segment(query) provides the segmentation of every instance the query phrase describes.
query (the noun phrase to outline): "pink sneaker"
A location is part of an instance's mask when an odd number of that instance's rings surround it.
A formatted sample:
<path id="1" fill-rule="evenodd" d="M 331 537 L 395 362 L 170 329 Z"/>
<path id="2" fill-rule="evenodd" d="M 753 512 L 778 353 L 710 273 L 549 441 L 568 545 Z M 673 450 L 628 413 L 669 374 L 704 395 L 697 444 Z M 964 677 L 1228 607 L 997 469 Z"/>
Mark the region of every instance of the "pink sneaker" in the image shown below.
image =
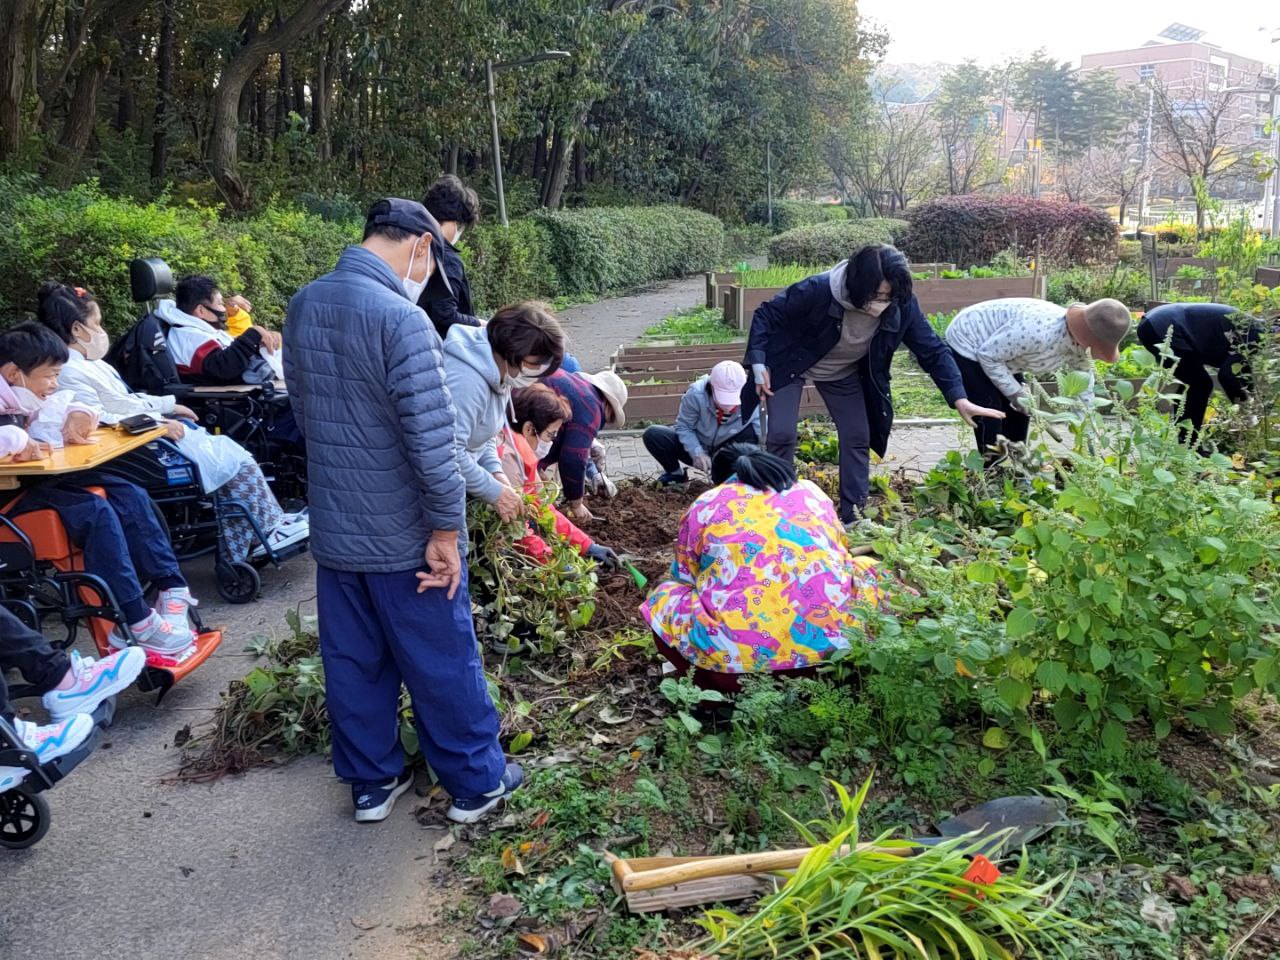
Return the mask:
<path id="1" fill-rule="evenodd" d="M 17 718 L 14 723 L 15 729 L 27 748 L 34 752 L 39 762 L 45 764 L 70 752 L 82 744 L 93 731 L 94 725 L 92 718 L 86 714 L 76 714 L 67 719 L 43 726 Z"/>
<path id="2" fill-rule="evenodd" d="M 66 689 L 54 689 L 43 695 L 42 702 L 53 720 L 62 720 L 78 713 L 91 714 L 101 703 L 132 685 L 146 665 L 146 653 L 139 647 L 128 647 L 100 660 L 80 657 L 79 653 L 71 652 L 71 669 L 74 679 L 72 686 Z"/>

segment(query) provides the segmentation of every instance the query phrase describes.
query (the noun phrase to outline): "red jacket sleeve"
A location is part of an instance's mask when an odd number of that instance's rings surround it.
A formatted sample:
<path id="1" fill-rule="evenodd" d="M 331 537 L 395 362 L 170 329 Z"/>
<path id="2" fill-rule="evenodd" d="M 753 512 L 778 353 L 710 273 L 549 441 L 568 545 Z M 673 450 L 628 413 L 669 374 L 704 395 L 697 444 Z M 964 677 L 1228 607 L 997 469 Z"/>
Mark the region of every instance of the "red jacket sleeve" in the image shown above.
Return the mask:
<path id="1" fill-rule="evenodd" d="M 552 505 L 551 509 L 555 523 L 556 534 L 568 541 L 580 554 L 585 555 L 593 544 L 593 540 L 559 510 Z"/>

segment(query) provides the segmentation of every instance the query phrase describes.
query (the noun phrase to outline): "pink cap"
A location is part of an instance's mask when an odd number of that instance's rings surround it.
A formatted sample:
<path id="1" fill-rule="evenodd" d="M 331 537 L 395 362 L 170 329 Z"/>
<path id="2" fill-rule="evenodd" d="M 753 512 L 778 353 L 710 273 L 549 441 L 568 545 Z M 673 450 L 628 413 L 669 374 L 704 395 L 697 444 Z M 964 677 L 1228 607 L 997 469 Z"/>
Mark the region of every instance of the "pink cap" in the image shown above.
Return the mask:
<path id="1" fill-rule="evenodd" d="M 737 407 L 741 402 L 741 392 L 747 380 L 745 369 L 737 361 L 727 360 L 718 363 L 711 369 L 710 380 L 714 401 L 722 408 Z"/>

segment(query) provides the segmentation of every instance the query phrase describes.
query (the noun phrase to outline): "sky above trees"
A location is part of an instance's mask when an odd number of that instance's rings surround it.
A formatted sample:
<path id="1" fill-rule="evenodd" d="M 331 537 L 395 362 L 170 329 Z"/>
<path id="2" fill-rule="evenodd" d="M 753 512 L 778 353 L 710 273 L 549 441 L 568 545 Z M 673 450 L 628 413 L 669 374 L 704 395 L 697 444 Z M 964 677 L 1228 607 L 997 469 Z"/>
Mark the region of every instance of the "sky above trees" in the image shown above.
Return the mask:
<path id="1" fill-rule="evenodd" d="M 1280 7 L 1261 0 L 1217 0 L 1209 7 L 1199 0 L 1119 2 L 1112 0 L 1075 0 L 1069 5 L 1028 4 L 1023 0 L 972 0 L 966 4 L 946 0 L 924 0 L 906 5 L 899 0 L 859 0 L 858 11 L 884 28 L 891 37 L 886 56 L 889 63 L 960 62 L 968 58 L 990 65 L 1043 48 L 1052 56 L 1079 64 L 1080 54 L 1138 46 L 1175 21 L 1207 31 L 1204 39 L 1241 55 L 1250 56 L 1273 64 L 1280 60 L 1280 43 L 1270 44 L 1271 30 L 1280 30 Z"/>

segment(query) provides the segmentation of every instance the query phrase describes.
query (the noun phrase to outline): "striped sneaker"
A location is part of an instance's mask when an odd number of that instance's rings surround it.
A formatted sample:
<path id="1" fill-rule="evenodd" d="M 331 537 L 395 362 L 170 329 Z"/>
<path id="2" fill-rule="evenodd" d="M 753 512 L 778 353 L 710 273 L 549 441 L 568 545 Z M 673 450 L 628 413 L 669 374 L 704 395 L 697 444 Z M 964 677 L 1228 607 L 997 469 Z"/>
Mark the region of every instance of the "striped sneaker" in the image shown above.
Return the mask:
<path id="1" fill-rule="evenodd" d="M 64 720 L 42 725 L 16 718 L 14 725 L 19 736 L 27 748 L 34 752 L 39 762 L 44 764 L 67 754 L 82 744 L 94 729 L 94 722 L 89 715 L 81 713 Z"/>

